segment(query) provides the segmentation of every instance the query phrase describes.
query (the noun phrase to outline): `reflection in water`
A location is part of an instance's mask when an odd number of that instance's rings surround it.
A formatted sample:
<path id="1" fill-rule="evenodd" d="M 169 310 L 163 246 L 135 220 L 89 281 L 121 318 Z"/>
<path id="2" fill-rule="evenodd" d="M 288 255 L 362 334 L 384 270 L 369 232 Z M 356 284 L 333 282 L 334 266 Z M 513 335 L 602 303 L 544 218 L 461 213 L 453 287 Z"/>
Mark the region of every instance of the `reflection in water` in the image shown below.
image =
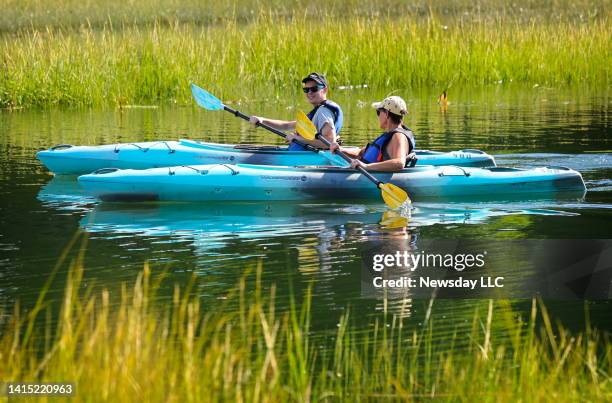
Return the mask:
<path id="1" fill-rule="evenodd" d="M 411 217 L 398 215 L 394 212 L 384 212 L 378 231 L 366 231 L 361 234 L 364 244 L 368 245 L 368 249 L 380 254 L 392 255 L 399 251 L 412 252 L 416 247 L 418 236 L 417 230 L 407 228 Z M 374 308 L 376 312 L 390 313 L 400 318 L 411 317 L 413 303 L 413 299 L 409 288 L 389 289 L 385 288 L 382 293 L 372 293 L 371 284 L 365 284 L 362 276 L 361 293 L 366 298 L 373 298 L 376 302 Z M 392 278 L 396 279 L 401 277 L 408 278 L 412 276 L 411 265 L 407 265 L 400 272 L 394 271 L 392 277 L 389 271 L 382 271 L 382 277 L 386 280 Z"/>

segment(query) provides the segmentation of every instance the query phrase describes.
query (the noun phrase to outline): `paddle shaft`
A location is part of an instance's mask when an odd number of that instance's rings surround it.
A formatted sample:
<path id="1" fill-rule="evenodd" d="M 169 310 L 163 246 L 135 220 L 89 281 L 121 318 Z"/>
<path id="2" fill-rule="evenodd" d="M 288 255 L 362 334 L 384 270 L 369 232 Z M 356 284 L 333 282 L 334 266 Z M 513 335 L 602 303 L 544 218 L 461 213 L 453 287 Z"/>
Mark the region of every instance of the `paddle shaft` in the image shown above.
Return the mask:
<path id="1" fill-rule="evenodd" d="M 382 182 L 376 178 L 361 166 L 354 167 L 367 178 L 374 183 L 380 188 Z M 346 155 L 345 153 L 338 149 L 334 152 L 341 157 L 348 163 L 352 163 L 353 159 Z M 327 139 L 317 132 L 315 138 L 321 141 L 329 147 L 331 143 Z"/>
<path id="2" fill-rule="evenodd" d="M 288 136 L 282 131 L 260 122 L 256 122 L 256 126 L 261 127 L 282 137 L 285 138 Z M 247 115 L 237 110 L 231 108 L 225 105 L 223 105 L 224 110 L 238 117 L 244 119 L 242 120 L 250 121 L 250 116 Z M 298 142 L 300 144 L 305 147 L 310 151 L 319 152 L 319 150 L 309 145 Z"/>

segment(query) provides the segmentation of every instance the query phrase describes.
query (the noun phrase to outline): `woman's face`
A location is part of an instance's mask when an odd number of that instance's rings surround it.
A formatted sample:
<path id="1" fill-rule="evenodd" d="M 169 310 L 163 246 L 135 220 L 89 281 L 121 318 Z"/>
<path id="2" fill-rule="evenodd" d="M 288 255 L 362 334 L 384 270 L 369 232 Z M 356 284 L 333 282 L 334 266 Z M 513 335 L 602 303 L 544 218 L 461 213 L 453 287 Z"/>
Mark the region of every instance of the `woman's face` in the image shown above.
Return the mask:
<path id="1" fill-rule="evenodd" d="M 379 126 L 381 129 L 385 129 L 388 127 L 388 123 L 389 119 L 388 112 L 385 108 L 380 108 L 376 110 L 379 122 Z"/>

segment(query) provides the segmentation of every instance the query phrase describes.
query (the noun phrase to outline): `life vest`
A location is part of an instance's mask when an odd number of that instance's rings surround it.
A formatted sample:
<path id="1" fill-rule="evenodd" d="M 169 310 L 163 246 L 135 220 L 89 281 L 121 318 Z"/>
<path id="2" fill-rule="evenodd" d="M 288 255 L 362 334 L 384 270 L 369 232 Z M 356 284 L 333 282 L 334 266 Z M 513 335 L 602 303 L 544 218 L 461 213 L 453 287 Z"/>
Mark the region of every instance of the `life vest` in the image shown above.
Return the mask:
<path id="1" fill-rule="evenodd" d="M 384 133 L 373 142 L 368 144 L 362 154 L 360 160 L 365 163 L 371 163 L 385 161 L 391 159 L 386 150 L 388 145 L 395 133 L 400 133 L 404 135 L 408 141 L 409 147 L 405 167 L 413 166 L 415 162 L 408 158 L 415 148 L 415 141 L 413 133 L 409 128 L 403 126 Z"/>
<path id="2" fill-rule="evenodd" d="M 306 116 L 312 121 L 318 109 L 323 106 L 324 107 L 331 111 L 334 117 L 334 125 L 336 134 L 338 134 L 343 124 L 343 114 L 342 110 L 339 105 L 332 101 L 325 100 L 310 111 Z M 304 146 L 296 142 L 291 142 L 288 148 L 289 151 L 301 151 L 308 150 Z M 338 144 L 341 144 L 341 140 L 337 139 Z"/>

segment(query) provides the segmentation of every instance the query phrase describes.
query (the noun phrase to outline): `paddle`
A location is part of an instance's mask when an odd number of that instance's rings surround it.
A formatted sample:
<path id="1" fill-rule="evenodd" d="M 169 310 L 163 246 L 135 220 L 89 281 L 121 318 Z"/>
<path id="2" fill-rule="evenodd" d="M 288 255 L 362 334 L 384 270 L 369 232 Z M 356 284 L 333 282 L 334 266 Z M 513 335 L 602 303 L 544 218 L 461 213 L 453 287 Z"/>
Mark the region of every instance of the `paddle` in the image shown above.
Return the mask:
<path id="1" fill-rule="evenodd" d="M 384 183 L 377 179 L 361 166 L 357 166 L 356 169 L 377 186 L 381 191 L 382 197 L 386 204 L 394 210 L 406 202 L 411 203 L 410 199 L 405 191 L 397 186 L 389 183 Z M 296 122 L 296 131 L 303 137 L 309 140 L 317 139 L 325 144 L 329 146 L 330 142 L 318 132 L 311 120 L 307 117 L 303 111 L 298 111 Z M 352 159 L 343 152 L 339 150 L 334 151 L 343 158 L 346 162 L 351 163 Z"/>
<path id="2" fill-rule="evenodd" d="M 251 120 L 249 116 L 237 110 L 231 108 L 223 104 L 223 102 L 207 91 L 192 83 L 191 86 L 192 94 L 198 105 L 205 109 L 213 111 L 218 110 L 224 110 L 234 115 L 247 121 Z M 266 129 L 286 139 L 286 133 L 283 132 L 265 124 L 259 122 L 255 125 Z M 319 150 L 307 144 L 299 143 L 311 151 L 319 152 Z"/>

